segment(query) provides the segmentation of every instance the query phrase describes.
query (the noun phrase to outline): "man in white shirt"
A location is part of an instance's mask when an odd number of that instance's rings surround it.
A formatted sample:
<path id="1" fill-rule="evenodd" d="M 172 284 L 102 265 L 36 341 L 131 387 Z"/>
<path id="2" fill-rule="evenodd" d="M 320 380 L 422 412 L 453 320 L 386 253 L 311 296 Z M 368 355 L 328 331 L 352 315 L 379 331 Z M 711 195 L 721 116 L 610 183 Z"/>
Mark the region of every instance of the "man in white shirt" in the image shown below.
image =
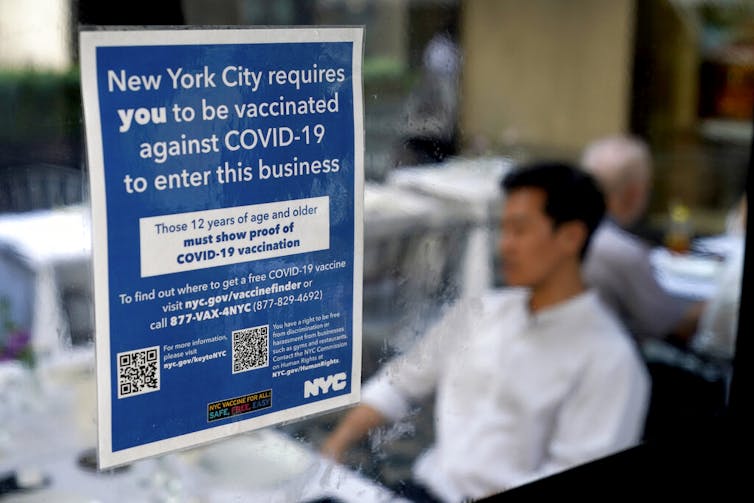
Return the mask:
<path id="1" fill-rule="evenodd" d="M 323 445 L 322 452 L 340 460 L 348 448 L 374 428 L 405 416 L 412 401 L 436 392 L 434 444 L 415 461 L 410 487 L 421 491 L 405 495 L 415 501 L 455 502 L 485 497 L 632 446 L 641 437 L 649 390 L 646 370 L 625 330 L 581 280 L 581 261 L 591 235 L 605 212 L 602 196 L 590 176 L 570 166 L 558 163 L 539 163 L 516 170 L 504 179 L 505 198 L 499 247 L 507 288 L 486 293 L 482 299 L 460 301 L 409 351 L 388 363 L 364 386 L 362 402 L 350 411 Z"/>

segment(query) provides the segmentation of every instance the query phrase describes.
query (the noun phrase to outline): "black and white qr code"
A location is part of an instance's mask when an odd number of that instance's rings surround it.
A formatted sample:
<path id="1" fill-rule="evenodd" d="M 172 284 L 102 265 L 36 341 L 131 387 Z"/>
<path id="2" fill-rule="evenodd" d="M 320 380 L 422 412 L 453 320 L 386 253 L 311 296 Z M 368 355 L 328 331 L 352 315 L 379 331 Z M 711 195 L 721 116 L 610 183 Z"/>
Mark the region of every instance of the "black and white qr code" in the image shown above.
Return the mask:
<path id="1" fill-rule="evenodd" d="M 118 395 L 119 399 L 156 391 L 160 390 L 160 347 L 156 346 L 119 353 L 117 355 Z"/>
<path id="2" fill-rule="evenodd" d="M 267 367 L 269 363 L 269 326 L 266 325 L 237 330 L 232 332 L 232 371 L 234 374 L 248 371 L 260 368 Z"/>

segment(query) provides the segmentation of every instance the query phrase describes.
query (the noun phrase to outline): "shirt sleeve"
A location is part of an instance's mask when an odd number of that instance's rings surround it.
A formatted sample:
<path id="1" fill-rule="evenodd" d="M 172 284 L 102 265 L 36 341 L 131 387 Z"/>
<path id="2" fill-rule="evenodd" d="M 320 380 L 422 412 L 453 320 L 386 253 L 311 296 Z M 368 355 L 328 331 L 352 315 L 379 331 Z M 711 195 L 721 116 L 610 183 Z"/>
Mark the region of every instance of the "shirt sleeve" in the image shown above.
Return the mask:
<path id="1" fill-rule="evenodd" d="M 658 282 L 648 254 L 642 254 L 627 263 L 624 269 L 625 273 L 623 277 L 627 308 L 631 316 L 633 326 L 629 327 L 639 336 L 662 337 L 669 335 L 677 326 L 689 307 L 689 303 L 671 295 Z"/>
<path id="2" fill-rule="evenodd" d="M 556 418 L 550 443 L 546 450 L 547 457 L 538 470 L 527 477 L 522 483 L 531 481 L 620 451 L 637 445 L 643 432 L 649 399 L 650 382 L 645 366 L 633 350 L 624 346 L 625 350 L 599 356 L 593 360 L 575 387 L 565 400 Z"/>
<path id="3" fill-rule="evenodd" d="M 452 344 L 456 334 L 461 333 L 466 319 L 466 303 L 458 303 L 451 308 L 406 352 L 394 358 L 379 370 L 364 386 L 362 393 L 362 402 L 375 408 L 390 420 L 395 421 L 400 419 L 408 413 L 412 402 L 428 395 L 435 389 L 439 372 L 442 368 L 442 355 L 448 353 L 447 344 Z"/>
<path id="4" fill-rule="evenodd" d="M 672 295 L 661 286 L 656 277 L 652 265 L 648 248 L 634 239 L 618 235 L 614 238 L 608 238 L 611 234 L 606 234 L 601 243 L 596 243 L 594 256 L 586 263 L 587 281 L 598 289 L 605 302 L 615 309 L 616 313 L 624 322 L 628 330 L 637 338 L 652 337 L 664 337 L 671 333 L 683 317 L 690 304 Z"/>

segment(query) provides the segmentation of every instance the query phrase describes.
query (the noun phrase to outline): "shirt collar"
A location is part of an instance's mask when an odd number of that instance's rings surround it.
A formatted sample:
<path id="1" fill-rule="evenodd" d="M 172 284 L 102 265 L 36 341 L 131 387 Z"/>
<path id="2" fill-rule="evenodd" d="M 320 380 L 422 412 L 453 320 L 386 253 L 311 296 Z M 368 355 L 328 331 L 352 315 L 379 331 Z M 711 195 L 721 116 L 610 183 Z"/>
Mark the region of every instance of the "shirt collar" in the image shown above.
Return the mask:
<path id="1" fill-rule="evenodd" d="M 593 303 L 597 293 L 592 289 L 588 289 L 583 292 L 575 296 L 569 298 L 556 304 L 534 312 L 529 309 L 528 304 L 529 297 L 527 295 L 525 306 L 530 322 L 537 324 L 547 323 L 551 320 L 562 320 L 564 316 L 566 317 L 574 315 L 584 309 L 588 304 Z"/>

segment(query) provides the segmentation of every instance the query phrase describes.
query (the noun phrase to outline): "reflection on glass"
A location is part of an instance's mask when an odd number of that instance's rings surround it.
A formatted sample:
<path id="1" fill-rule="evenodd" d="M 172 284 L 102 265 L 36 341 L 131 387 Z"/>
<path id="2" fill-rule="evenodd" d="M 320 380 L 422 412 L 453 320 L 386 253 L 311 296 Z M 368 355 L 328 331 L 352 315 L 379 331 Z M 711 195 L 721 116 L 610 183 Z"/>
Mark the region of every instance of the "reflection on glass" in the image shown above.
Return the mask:
<path id="1" fill-rule="evenodd" d="M 536 157 L 560 157 L 576 161 L 589 141 L 616 132 L 629 132 L 647 140 L 654 163 L 653 184 L 644 217 L 630 227 L 653 250 L 651 261 L 660 286 L 691 301 L 706 298 L 697 329 L 685 340 L 655 339 L 643 349 L 657 392 L 653 435 L 693 435 L 720 406 L 720 387 L 729 377 L 740 285 L 742 236 L 729 230 L 727 217 L 742 195 L 751 131 L 753 57 L 752 8 L 749 2 L 597 2 L 582 0 L 567 8 L 537 2 L 461 1 L 209 0 L 107 4 L 95 1 L 7 0 L 0 2 L 0 200 L 0 423 L 0 472 L 36 467 L 53 482 L 46 496 L 95 498 L 105 501 L 189 498 L 207 501 L 218 494 L 238 496 L 248 489 L 228 484 L 238 465 L 216 472 L 206 460 L 216 447 L 134 464 L 129 470 L 92 476 L 76 467 L 76 457 L 92 446 L 95 421 L 92 302 L 87 223 L 79 217 L 79 231 L 61 231 L 61 225 L 32 227 L 32 215 L 49 223 L 72 210 L 87 213 L 87 187 L 76 54 L 76 24 L 318 25 L 364 24 L 366 28 L 364 77 L 366 153 L 363 378 L 371 377 L 385 361 L 409 347 L 452 301 L 506 280 L 497 274 L 494 246 L 500 200 L 492 193 L 511 164 Z M 417 404 L 402 421 L 358 445 L 341 466 L 324 460 L 300 470 L 301 448 L 312 457 L 344 413 L 338 412 L 270 429 L 272 437 L 238 438 L 237 447 L 267 444 L 268 468 L 282 467 L 274 487 L 263 487 L 263 495 L 289 501 L 337 496 L 344 501 L 381 501 L 385 489 L 411 477 L 411 465 L 435 438 L 431 397 Z M 450 23 L 458 28 L 455 41 L 462 56 L 457 82 L 456 143 L 451 155 L 427 163 L 395 161 L 406 151 L 407 102 L 421 80 L 425 53 L 434 35 L 444 31 Z M 422 106 L 437 113 L 447 90 L 431 89 Z M 685 233 L 681 243 L 663 243 L 666 231 L 679 225 Z M 694 226 L 678 211 L 667 211 L 671 200 L 683 201 Z M 50 259 L 67 252 L 76 259 Z M 661 245 L 684 254 L 665 253 Z"/>

